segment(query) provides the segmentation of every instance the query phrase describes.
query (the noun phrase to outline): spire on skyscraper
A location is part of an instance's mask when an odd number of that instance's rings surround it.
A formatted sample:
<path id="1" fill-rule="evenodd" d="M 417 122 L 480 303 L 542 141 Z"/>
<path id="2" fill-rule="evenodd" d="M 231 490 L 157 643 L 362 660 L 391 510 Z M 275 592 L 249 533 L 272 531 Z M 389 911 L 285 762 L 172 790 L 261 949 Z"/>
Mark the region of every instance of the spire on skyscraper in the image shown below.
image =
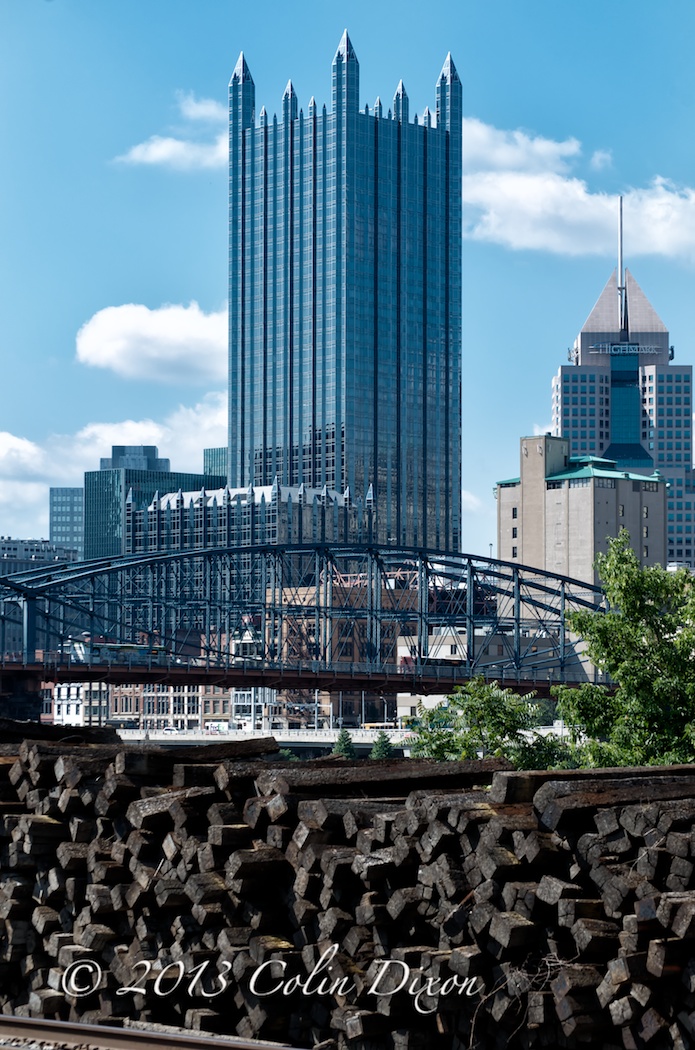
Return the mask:
<path id="1" fill-rule="evenodd" d="M 356 55 L 348 34 L 347 28 L 345 29 L 339 44 L 333 60 L 334 64 L 339 58 L 343 61 L 357 61 Z"/>
<path id="2" fill-rule="evenodd" d="M 297 118 L 298 104 L 298 99 L 293 85 L 291 80 L 289 80 L 285 89 L 283 96 L 283 119 L 285 122 Z"/>
<path id="3" fill-rule="evenodd" d="M 460 82 L 460 80 L 450 52 L 447 55 L 439 77 L 438 82 L 444 81 L 449 82 Z"/>
<path id="4" fill-rule="evenodd" d="M 403 123 L 408 123 L 409 102 L 407 93 L 401 78 L 396 90 L 393 101 L 393 111 L 395 119 Z"/>
<path id="5" fill-rule="evenodd" d="M 230 85 L 233 83 L 254 83 L 248 66 L 245 59 L 243 51 L 241 51 L 230 81 Z"/>
<path id="6" fill-rule="evenodd" d="M 668 330 L 629 270 L 625 269 L 625 312 L 629 325 L 629 333 L 666 333 Z M 612 333 L 616 335 L 622 331 L 621 302 L 618 293 L 618 270 L 614 269 L 582 328 L 582 332 Z"/>

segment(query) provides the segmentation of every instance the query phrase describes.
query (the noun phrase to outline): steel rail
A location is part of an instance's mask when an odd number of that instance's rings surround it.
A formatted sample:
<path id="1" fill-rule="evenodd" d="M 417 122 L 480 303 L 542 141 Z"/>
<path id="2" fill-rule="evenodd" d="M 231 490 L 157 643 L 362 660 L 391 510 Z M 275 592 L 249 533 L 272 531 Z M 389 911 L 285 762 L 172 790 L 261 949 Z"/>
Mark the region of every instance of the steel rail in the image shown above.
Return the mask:
<path id="1" fill-rule="evenodd" d="M 161 1030 L 142 1027 L 119 1027 L 13 1016 L 0 1014 L 0 1040 L 17 1039 L 85 1048 L 86 1044 L 99 1050 L 191 1050 L 269 1050 L 291 1050 L 287 1044 L 211 1034 L 206 1035 L 160 1026 Z"/>

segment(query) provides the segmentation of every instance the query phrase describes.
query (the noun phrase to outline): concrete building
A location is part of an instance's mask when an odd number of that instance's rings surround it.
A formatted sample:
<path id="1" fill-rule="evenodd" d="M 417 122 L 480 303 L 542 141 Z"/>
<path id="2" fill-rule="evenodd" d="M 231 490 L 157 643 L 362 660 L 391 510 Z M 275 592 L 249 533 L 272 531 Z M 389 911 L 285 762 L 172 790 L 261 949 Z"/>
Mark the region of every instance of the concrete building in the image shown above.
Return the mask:
<path id="1" fill-rule="evenodd" d="M 692 470 L 692 366 L 673 364 L 674 348 L 670 345 L 669 332 L 628 269 L 622 276 L 622 264 L 613 272 L 569 353 L 570 364 L 562 366 L 553 381 L 553 434 L 568 439 L 570 456 L 599 456 L 615 462 L 619 469 L 650 475 L 657 468 L 670 484 L 665 511 L 667 518 L 667 541 L 666 560 L 695 567 L 695 491 Z"/>
<path id="2" fill-rule="evenodd" d="M 460 541 L 461 473 L 461 380 L 462 84 L 449 55 L 436 84 L 436 107 L 411 120 L 407 93 L 401 80 L 387 112 L 380 101 L 360 109 L 359 63 L 346 32 L 332 62 L 332 110 L 310 103 L 302 112 L 291 81 L 284 92 L 280 120 L 256 109 L 254 81 L 242 53 L 229 83 L 230 149 L 229 210 L 229 485 L 234 488 L 279 484 L 350 492 L 353 499 L 370 497 L 379 509 L 378 539 L 382 542 L 459 550 Z"/>
<path id="3" fill-rule="evenodd" d="M 84 489 L 76 487 L 51 487 L 49 491 L 49 535 L 50 543 L 62 548 L 75 551 L 78 561 L 84 557 Z"/>
<path id="4" fill-rule="evenodd" d="M 41 568 L 53 563 L 61 563 L 77 561 L 77 551 L 72 548 L 64 548 L 44 539 L 30 539 L 26 540 L 9 537 L 0 536 L 0 576 Z"/>
<path id="5" fill-rule="evenodd" d="M 667 482 L 658 470 L 649 475 L 621 469 L 610 459 L 588 456 L 570 457 L 570 441 L 566 438 L 545 435 L 522 438 L 520 444 L 520 476 L 512 479 L 498 482 L 496 489 L 498 532 L 498 558 L 591 582 L 598 582 L 593 566 L 596 555 L 607 550 L 608 540 L 626 527 L 641 565 L 666 564 L 666 510 Z"/>

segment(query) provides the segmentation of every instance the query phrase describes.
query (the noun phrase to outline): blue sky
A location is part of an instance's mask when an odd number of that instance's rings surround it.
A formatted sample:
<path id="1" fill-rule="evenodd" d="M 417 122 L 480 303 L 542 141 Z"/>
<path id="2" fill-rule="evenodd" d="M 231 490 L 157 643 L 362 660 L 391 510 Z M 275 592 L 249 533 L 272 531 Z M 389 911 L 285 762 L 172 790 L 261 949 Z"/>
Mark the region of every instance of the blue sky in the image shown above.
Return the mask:
<path id="1" fill-rule="evenodd" d="M 543 0 L 403 2 L 399 4 L 196 0 L 0 0 L 0 339 L 3 385 L 0 425 L 0 534 L 20 536 L 48 535 L 48 485 L 77 484 L 116 443 L 156 443 L 175 469 L 202 469 L 202 448 L 225 442 L 226 171 L 224 109 L 228 79 L 242 48 L 255 81 L 257 106 L 276 111 L 290 77 L 304 108 L 312 95 L 329 105 L 331 60 L 346 25 L 360 62 L 362 103 L 389 102 L 402 77 L 415 113 L 433 105 L 435 80 L 450 49 L 464 84 L 464 549 L 486 555 L 495 539 L 494 482 L 518 472 L 518 437 L 550 426 L 550 383 L 616 262 L 617 194 L 625 194 L 625 260 L 670 331 L 678 363 L 694 363 L 693 282 L 695 275 L 695 69 L 691 56 L 695 11 L 691 0 L 584 0 L 582 4 Z"/>

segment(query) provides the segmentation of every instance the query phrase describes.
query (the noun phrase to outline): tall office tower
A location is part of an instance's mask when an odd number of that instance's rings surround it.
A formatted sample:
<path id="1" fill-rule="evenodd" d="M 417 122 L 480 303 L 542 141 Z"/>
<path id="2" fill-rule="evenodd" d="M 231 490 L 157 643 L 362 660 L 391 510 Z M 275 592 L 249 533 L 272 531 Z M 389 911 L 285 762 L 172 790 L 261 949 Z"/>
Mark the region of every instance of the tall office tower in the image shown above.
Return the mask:
<path id="1" fill-rule="evenodd" d="M 83 558 L 84 542 L 84 488 L 66 487 L 50 487 L 49 492 L 49 538 L 51 543 L 61 547 L 74 550 L 78 559 Z"/>
<path id="2" fill-rule="evenodd" d="M 695 566 L 694 509 L 691 463 L 692 405 L 692 365 L 674 365 L 668 331 L 628 269 L 621 278 L 622 264 L 611 276 L 569 353 L 571 364 L 562 366 L 553 380 L 553 434 L 570 439 L 570 456 L 599 455 L 616 462 L 619 468 L 648 475 L 657 469 L 670 484 L 667 503 L 667 561 Z"/>
<path id="3" fill-rule="evenodd" d="M 450 55 L 436 84 L 436 109 L 410 121 L 408 96 L 401 81 L 387 113 L 378 98 L 372 108 L 359 109 L 359 64 L 346 31 L 332 62 L 332 111 L 310 101 L 305 115 L 290 81 L 284 94 L 280 119 L 261 110 L 256 122 L 254 83 L 242 53 L 229 85 L 230 177 L 229 181 L 230 291 L 229 481 L 232 487 L 278 483 L 349 492 L 349 499 L 374 502 L 380 541 L 455 549 L 460 547 L 461 459 L 461 257 L 462 87 Z"/>

